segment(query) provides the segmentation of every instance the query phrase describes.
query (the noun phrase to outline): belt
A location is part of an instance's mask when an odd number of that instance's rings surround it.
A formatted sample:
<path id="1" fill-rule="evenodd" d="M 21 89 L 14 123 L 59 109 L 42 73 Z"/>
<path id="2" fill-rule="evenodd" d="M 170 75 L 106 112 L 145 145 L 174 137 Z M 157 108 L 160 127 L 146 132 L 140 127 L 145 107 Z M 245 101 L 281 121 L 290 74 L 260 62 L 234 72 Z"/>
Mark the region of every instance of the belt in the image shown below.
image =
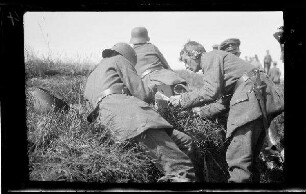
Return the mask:
<path id="1" fill-rule="evenodd" d="M 160 70 L 164 68 L 161 66 L 156 66 L 154 67 L 153 67 L 149 69 L 148 69 L 141 74 L 141 78 L 143 78 L 147 75 L 153 72 L 154 71 Z"/>
<path id="2" fill-rule="evenodd" d="M 112 94 L 124 94 L 131 95 L 127 87 L 125 86 L 121 86 L 121 85 L 119 86 L 114 86 L 105 90 L 99 94 L 97 99 L 96 101 L 96 105 L 101 102 L 104 98 Z"/>
<path id="3" fill-rule="evenodd" d="M 247 73 L 243 74 L 238 80 L 235 85 L 234 91 L 243 83 L 249 79 L 250 79 L 256 76 L 258 72 L 259 73 L 264 71 L 254 68 L 256 69 L 253 69 Z"/>
<path id="4" fill-rule="evenodd" d="M 96 101 L 96 106 L 92 112 L 87 116 L 87 120 L 88 122 L 92 122 L 98 117 L 99 113 L 99 108 L 98 104 L 106 97 L 112 94 L 124 94 L 131 95 L 128 89 L 124 86 L 114 86 L 112 87 L 107 89 L 100 93 L 100 94 Z"/>

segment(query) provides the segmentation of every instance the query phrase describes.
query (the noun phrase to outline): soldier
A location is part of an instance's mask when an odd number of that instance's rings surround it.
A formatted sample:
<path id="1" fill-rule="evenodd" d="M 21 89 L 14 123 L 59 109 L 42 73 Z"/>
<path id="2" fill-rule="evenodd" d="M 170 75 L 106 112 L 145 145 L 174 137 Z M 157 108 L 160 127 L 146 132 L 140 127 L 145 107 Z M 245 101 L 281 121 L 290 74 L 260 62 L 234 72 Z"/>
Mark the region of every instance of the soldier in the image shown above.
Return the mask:
<path id="1" fill-rule="evenodd" d="M 265 73 L 258 70 L 248 63 L 231 53 L 220 50 L 214 50 L 210 52 L 206 52 L 203 46 L 197 42 L 193 41 L 189 41 L 184 46 L 182 54 L 182 60 L 185 64 L 187 69 L 196 72 L 202 69 L 203 74 L 203 87 L 200 89 L 170 97 L 169 101 L 175 107 L 179 107 L 186 109 L 201 106 L 208 103 L 212 103 L 224 98 L 230 98 L 229 102 L 224 105 L 228 108 L 227 131 L 226 137 L 229 144 L 226 153 L 226 160 L 228 164 L 230 177 L 228 181 L 240 183 L 245 182 L 259 182 L 259 173 L 256 173 L 255 162 L 259 154 L 265 135 L 265 131 L 274 116 L 282 111 L 284 102 L 282 94 L 276 89 L 274 84 Z"/>
<path id="2" fill-rule="evenodd" d="M 245 61 L 248 62 L 249 62 L 248 56 L 245 56 Z"/>
<path id="3" fill-rule="evenodd" d="M 265 57 L 264 58 L 264 70 L 268 75 L 269 73 L 270 67 L 272 62 L 272 58 L 270 54 L 269 55 L 269 50 L 267 50 L 266 53 L 267 53 Z"/>
<path id="4" fill-rule="evenodd" d="M 239 39 L 235 38 L 232 38 L 228 39 L 222 42 L 219 47 L 219 50 L 223 50 L 224 51 L 229 52 L 239 57 L 241 53 L 239 48 L 241 43 Z"/>
<path id="5" fill-rule="evenodd" d="M 219 45 L 217 44 L 215 44 L 212 46 L 213 50 L 218 50 L 219 49 Z"/>
<path id="6" fill-rule="evenodd" d="M 149 42 L 150 40 L 147 29 L 144 27 L 135 27 L 131 32 L 130 44 L 133 44 L 133 47 L 137 55 L 137 63 L 135 67 L 138 74 L 149 88 L 154 88 L 155 86 L 166 85 L 171 86 L 172 91 L 167 96 L 175 95 L 173 89 L 177 84 L 187 85 L 187 82 L 171 69 L 163 55 L 155 45 Z"/>
<path id="7" fill-rule="evenodd" d="M 277 66 L 277 62 L 273 62 L 273 68 L 270 70 L 269 75 L 269 76 L 274 83 L 276 84 L 280 84 L 280 78 L 281 74 L 280 70 Z"/>
<path id="8" fill-rule="evenodd" d="M 254 67 L 258 69 L 263 70 L 262 66 L 258 58 L 257 54 L 255 54 L 255 56 L 251 62 L 251 63 Z"/>
<path id="9" fill-rule="evenodd" d="M 188 156 L 191 152 L 191 138 L 185 134 L 176 130 L 164 119 L 144 101 L 150 101 L 150 96 L 153 91 L 145 85 L 137 74 L 135 68 L 137 57 L 135 52 L 131 46 L 126 43 L 119 43 L 114 45 L 111 49 L 105 49 L 102 53 L 103 59 L 95 69 L 89 76 L 85 87 L 84 96 L 90 103 L 95 108 L 88 118 L 91 122 L 95 120 L 103 125 L 111 131 L 113 135 L 119 142 L 127 140 L 140 143 L 147 151 L 150 156 L 156 160 L 156 166 L 166 174 L 158 181 L 187 182 L 193 182 L 195 178 L 194 166 Z"/>

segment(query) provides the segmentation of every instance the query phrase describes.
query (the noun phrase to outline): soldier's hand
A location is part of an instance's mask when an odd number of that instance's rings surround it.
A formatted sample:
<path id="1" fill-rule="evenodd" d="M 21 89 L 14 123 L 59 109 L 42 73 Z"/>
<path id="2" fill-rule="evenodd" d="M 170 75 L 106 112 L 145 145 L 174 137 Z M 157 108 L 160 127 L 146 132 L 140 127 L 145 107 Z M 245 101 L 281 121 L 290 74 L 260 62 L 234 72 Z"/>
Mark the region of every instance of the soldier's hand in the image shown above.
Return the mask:
<path id="1" fill-rule="evenodd" d="M 196 107 L 192 108 L 193 115 L 194 114 L 200 116 L 201 114 L 201 108 L 199 107 Z"/>
<path id="2" fill-rule="evenodd" d="M 181 96 L 182 95 L 174 95 L 176 96 L 171 96 L 169 99 L 169 103 L 173 105 L 175 107 L 179 107 L 180 106 Z"/>

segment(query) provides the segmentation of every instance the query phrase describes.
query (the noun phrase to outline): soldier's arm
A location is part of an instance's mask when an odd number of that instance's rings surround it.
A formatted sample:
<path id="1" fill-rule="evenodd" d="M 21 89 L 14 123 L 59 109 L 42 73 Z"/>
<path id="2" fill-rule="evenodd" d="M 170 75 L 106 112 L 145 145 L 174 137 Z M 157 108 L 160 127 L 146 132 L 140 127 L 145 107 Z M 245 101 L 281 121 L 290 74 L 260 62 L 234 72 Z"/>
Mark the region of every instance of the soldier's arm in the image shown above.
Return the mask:
<path id="1" fill-rule="evenodd" d="M 221 100 L 216 102 L 215 102 L 205 105 L 201 107 L 199 107 L 199 111 L 200 117 L 205 118 L 214 118 L 226 112 L 227 112 L 228 109 L 226 105 Z"/>
<path id="2" fill-rule="evenodd" d="M 158 56 L 162 63 L 165 69 L 169 69 L 172 70 L 167 61 L 164 57 L 163 55 L 155 45 L 154 47 L 155 49 L 158 55 Z"/>
<path id="3" fill-rule="evenodd" d="M 135 68 L 130 64 L 126 64 L 118 63 L 117 65 L 118 69 L 117 70 L 120 77 L 123 82 L 129 90 L 131 94 L 132 95 L 146 102 L 151 102 L 154 96 L 154 91 L 153 91 L 145 84 L 137 73 Z"/>
<path id="4" fill-rule="evenodd" d="M 221 96 L 221 91 L 223 84 L 224 80 L 223 69 L 222 70 L 223 64 L 223 58 L 220 56 L 213 56 L 205 57 L 205 56 L 201 58 L 201 64 L 204 74 L 203 81 L 203 85 L 200 89 L 196 89 L 191 92 L 185 93 L 181 95 L 181 107 L 184 108 L 191 108 L 196 106 L 200 106 L 200 105 L 209 103 L 215 100 Z"/>

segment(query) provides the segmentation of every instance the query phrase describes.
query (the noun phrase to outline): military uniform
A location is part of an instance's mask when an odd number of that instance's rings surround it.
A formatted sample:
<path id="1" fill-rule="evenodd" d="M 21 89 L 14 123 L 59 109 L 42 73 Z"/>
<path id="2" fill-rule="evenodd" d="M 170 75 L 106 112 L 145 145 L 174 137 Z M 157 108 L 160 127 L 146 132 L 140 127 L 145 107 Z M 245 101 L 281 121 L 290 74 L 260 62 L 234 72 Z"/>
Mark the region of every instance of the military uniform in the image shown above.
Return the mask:
<path id="1" fill-rule="evenodd" d="M 138 74 L 149 88 L 153 88 L 157 86 L 167 85 L 172 90 L 176 84 L 180 84 L 187 85 L 187 82 L 171 69 L 163 55 L 156 46 L 149 42 L 150 38 L 149 38 L 147 29 L 144 27 L 136 27 L 132 29 L 130 43 L 134 45 L 134 49 L 137 54 L 137 63 L 135 67 Z M 170 95 L 175 95 L 173 90 Z"/>
<path id="2" fill-rule="evenodd" d="M 226 116 L 226 113 L 227 115 L 229 109 L 228 107 L 229 99 L 227 98 L 223 98 L 219 99 L 215 102 L 203 105 L 205 106 L 199 106 L 199 111 L 194 111 L 197 112 L 200 117 L 205 118 L 212 119 L 217 118 L 221 116 Z M 196 108 L 195 110 L 197 110 Z"/>
<path id="3" fill-rule="evenodd" d="M 134 49 L 137 54 L 137 63 L 135 67 L 137 71 L 138 75 L 140 75 L 143 80 L 145 84 L 147 84 L 149 88 L 153 88 L 159 85 L 163 85 L 163 84 L 171 86 L 177 84 L 182 83 L 186 85 L 186 81 L 182 78 L 175 72 L 171 69 L 166 60 L 162 54 L 156 46 L 150 43 L 146 43 L 142 44 L 138 44 L 134 45 Z"/>
<path id="4" fill-rule="evenodd" d="M 276 84 L 280 84 L 280 79 L 281 73 L 279 69 L 280 68 L 278 68 L 275 66 L 270 70 L 269 75 L 269 76 L 274 83 Z"/>
<path id="5" fill-rule="evenodd" d="M 202 88 L 191 92 L 185 93 L 181 95 L 180 104 L 182 108 L 190 108 L 200 106 L 207 103 L 213 103 L 224 96 L 231 96 L 228 106 L 223 106 L 229 108 L 229 112 L 227 124 L 227 132 L 226 137 L 231 140 L 226 153 L 226 158 L 229 168 L 230 177 L 229 182 L 245 182 L 256 181 L 252 174 L 255 170 L 253 165 L 262 145 L 265 134 L 266 125 L 270 122 L 272 115 L 282 111 L 283 109 L 283 97 L 281 93 L 277 91 L 274 84 L 264 72 L 260 73 L 260 79 L 266 86 L 265 91 L 258 96 L 258 93 L 253 91 L 254 81 L 254 76 L 251 76 L 247 79 L 244 78 L 253 71 L 254 67 L 249 63 L 228 52 L 215 50 L 210 52 L 202 53 L 200 65 L 204 75 Z M 264 106 L 266 111 L 262 113 L 257 97 L 261 97 Z M 264 113 L 268 114 L 269 121 L 263 119 Z"/>
<path id="6" fill-rule="evenodd" d="M 147 104 L 145 101 L 150 101 L 150 96 L 153 91 L 146 86 L 136 72 L 134 66 L 136 63 L 136 55 L 134 51 L 131 47 L 124 44 L 125 47 L 129 47 L 134 52 L 135 60 L 130 60 L 122 55 L 118 55 L 107 58 L 106 56 L 89 76 L 86 83 L 84 94 L 85 98 L 98 110 L 98 114 L 95 120 L 108 128 L 119 142 L 126 140 L 137 141 L 148 150 L 148 154 L 156 160 L 156 165 L 160 170 L 164 172 L 167 177 L 174 178 L 178 181 L 194 181 L 195 177 L 193 165 L 188 155 L 191 150 L 191 138 L 185 134 L 174 130 L 172 126 Z M 128 90 L 123 90 L 125 88 Z"/>
<path id="7" fill-rule="evenodd" d="M 272 61 L 272 58 L 270 54 L 267 54 L 264 58 L 264 69 L 267 74 L 269 73 Z"/>

